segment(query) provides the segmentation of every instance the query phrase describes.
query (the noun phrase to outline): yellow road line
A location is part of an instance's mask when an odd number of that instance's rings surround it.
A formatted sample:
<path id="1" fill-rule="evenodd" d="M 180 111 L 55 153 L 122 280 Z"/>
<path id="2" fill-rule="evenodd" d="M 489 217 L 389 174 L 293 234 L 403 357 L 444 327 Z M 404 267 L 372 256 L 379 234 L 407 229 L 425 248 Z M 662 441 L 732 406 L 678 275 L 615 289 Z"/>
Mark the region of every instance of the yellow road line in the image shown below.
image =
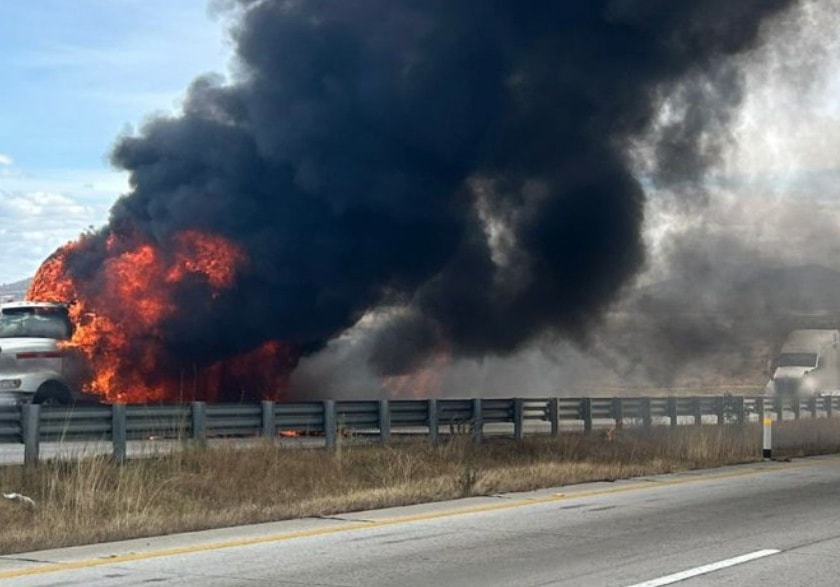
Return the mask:
<path id="1" fill-rule="evenodd" d="M 187 546 L 64 563 L 47 563 L 36 566 L 0 572 L 0 580 L 70 570 L 74 570 L 177 555 L 201 553 L 230 548 L 286 541 L 301 538 L 321 536 L 369 528 L 375 528 L 399 524 L 479 513 L 498 511 L 547 503 L 606 495 L 715 480 L 743 477 L 784 469 L 816 466 L 827 460 L 840 460 L 839 456 L 776 465 L 772 470 L 760 464 L 744 469 L 719 473 L 692 475 L 656 481 L 650 481 L 644 478 L 631 479 L 634 483 L 623 486 L 559 493 L 537 498 L 515 498 L 499 503 L 450 509 L 413 515 L 346 523 L 336 527 L 312 529 L 257 537 L 236 539 L 200 545 Z"/>

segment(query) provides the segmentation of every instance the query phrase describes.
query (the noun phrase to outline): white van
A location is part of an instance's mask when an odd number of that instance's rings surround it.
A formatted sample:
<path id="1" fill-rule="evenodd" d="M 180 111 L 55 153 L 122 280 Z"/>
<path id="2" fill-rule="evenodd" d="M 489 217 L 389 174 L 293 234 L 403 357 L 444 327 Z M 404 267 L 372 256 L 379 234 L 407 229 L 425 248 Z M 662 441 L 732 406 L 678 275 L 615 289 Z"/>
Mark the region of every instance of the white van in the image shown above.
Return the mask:
<path id="1" fill-rule="evenodd" d="M 47 302 L 21 301 L 0 304 L 0 404 L 26 403 L 59 404 L 70 404 L 80 399 L 90 399 L 79 392 L 83 364 L 77 353 L 61 348 L 60 341 L 69 340 L 73 333 L 73 327 L 66 304 Z"/>
<path id="2" fill-rule="evenodd" d="M 840 386 L 840 331 L 836 330 L 809 329 L 791 331 L 773 365 L 772 379 L 767 386 L 768 393 L 783 396 L 810 396 L 836 393 Z"/>

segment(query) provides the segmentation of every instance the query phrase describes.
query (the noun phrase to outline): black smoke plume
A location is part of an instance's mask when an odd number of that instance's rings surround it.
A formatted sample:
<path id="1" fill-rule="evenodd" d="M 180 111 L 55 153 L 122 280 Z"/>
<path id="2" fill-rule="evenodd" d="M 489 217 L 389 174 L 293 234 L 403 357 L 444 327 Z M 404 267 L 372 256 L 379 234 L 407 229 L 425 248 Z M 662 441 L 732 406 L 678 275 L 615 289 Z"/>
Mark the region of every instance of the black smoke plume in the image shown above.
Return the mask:
<path id="1" fill-rule="evenodd" d="M 178 232 L 192 227 L 220 234 L 244 246 L 250 260 L 229 293 L 197 304 L 195 289 L 184 295 L 184 312 L 168 326 L 168 345 L 187 359 L 208 361 L 276 338 L 315 350 L 359 320 L 367 311 L 387 305 L 407 308 L 383 332 L 371 358 L 380 373 L 405 373 L 429 353 L 442 348 L 457 356 L 505 355 L 545 332 L 579 339 L 644 264 L 642 237 L 644 190 L 631 170 L 630 145 L 656 123 L 664 99 L 681 83 L 686 107 L 663 124 L 655 150 L 661 182 L 693 181 L 716 155 L 725 136 L 714 137 L 740 96 L 739 76 L 727 59 L 758 44 L 762 21 L 781 12 L 795 0 L 552 0 L 525 2 L 510 0 L 240 0 L 234 36 L 237 60 L 233 83 L 209 76 L 194 81 L 182 114 L 150 120 L 138 135 L 120 138 L 112 154 L 114 164 L 130 173 L 131 190 L 113 206 L 108 231 L 137 230 L 163 246 Z M 70 263 L 84 278 L 95 279 L 105 248 L 88 245 Z"/>

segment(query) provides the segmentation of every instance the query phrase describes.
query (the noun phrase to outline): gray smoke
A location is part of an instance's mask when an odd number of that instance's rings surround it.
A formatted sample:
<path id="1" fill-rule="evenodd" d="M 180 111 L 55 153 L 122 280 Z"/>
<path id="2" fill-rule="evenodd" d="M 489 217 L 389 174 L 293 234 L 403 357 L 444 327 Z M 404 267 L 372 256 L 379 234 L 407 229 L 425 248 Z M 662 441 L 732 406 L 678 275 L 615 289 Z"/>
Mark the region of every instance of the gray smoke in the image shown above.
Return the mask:
<path id="1" fill-rule="evenodd" d="M 703 89 L 691 75 L 664 92 L 655 123 L 630 149 L 647 194 L 644 230 L 649 258 L 636 284 L 626 288 L 601 322 L 591 325 L 582 349 L 542 335 L 529 347 L 509 357 L 429 362 L 425 370 L 440 372 L 433 385 L 416 385 L 432 392 L 462 395 L 621 393 L 653 387 L 727 390 L 759 391 L 767 380 L 766 365 L 792 328 L 840 327 L 840 223 L 838 155 L 840 151 L 840 16 L 831 0 L 808 0 L 767 23 L 762 35 L 766 42 L 728 61 L 720 76 L 738 74 L 740 106 L 714 110 L 713 123 L 704 125 L 701 139 L 707 163 L 671 176 L 662 166 L 661 136 L 680 137 L 678 122 L 690 106 L 685 97 L 700 91 L 717 92 L 716 85 Z M 303 361 L 295 380 L 303 391 L 327 388 L 327 394 L 350 388 L 360 396 L 380 387 L 376 378 L 368 376 L 357 364 L 369 354 L 372 324 L 364 323 L 317 356 Z M 496 252 L 510 253 L 508 233 L 494 233 Z"/>
<path id="2" fill-rule="evenodd" d="M 613 320 L 599 335 L 598 353 L 629 379 L 667 385 L 690 379 L 712 385 L 736 381 L 761 386 L 766 379 L 765 366 L 790 330 L 797 328 L 837 328 L 840 324 L 840 303 L 836 294 L 840 285 L 840 224 L 838 156 L 840 145 L 840 110 L 836 101 L 840 53 L 840 15 L 832 0 L 805 1 L 766 28 L 767 43 L 730 63 L 743 73 L 741 108 L 729 112 L 722 149 L 698 186 L 703 195 L 704 206 L 685 206 L 685 191 L 674 184 L 651 189 L 646 221 L 651 262 L 639 288 L 624 298 L 617 309 L 622 321 Z M 655 134 L 637 152 L 644 174 L 656 167 Z"/>
<path id="3" fill-rule="evenodd" d="M 377 374 L 406 374 L 440 351 L 460 358 L 511 354 L 546 336 L 586 341 L 603 313 L 645 265 L 643 230 L 645 191 L 636 174 L 634 148 L 646 139 L 653 186 L 682 190 L 684 199 L 694 199 L 699 181 L 728 145 L 726 129 L 743 94 L 743 74 L 735 57 L 761 44 L 763 23 L 796 3 L 792 0 L 579 0 L 575 1 L 359 0 L 241 0 L 234 37 L 238 62 L 234 84 L 206 76 L 193 83 L 182 115 L 152 119 L 137 136 L 122 137 L 113 152 L 113 163 L 130 172 L 132 191 L 116 202 L 106 231 L 138 231 L 164 248 L 180 230 L 195 228 L 226 236 L 244 247 L 250 259 L 230 293 L 195 303 L 201 283 L 186 289 L 181 302 L 186 310 L 167 326 L 167 345 L 181 357 L 203 364 L 273 339 L 294 343 L 306 353 L 320 349 L 377 307 L 401 308 L 370 335 L 369 357 Z M 69 262 L 81 279 L 93 283 L 108 251 L 90 242 Z"/>

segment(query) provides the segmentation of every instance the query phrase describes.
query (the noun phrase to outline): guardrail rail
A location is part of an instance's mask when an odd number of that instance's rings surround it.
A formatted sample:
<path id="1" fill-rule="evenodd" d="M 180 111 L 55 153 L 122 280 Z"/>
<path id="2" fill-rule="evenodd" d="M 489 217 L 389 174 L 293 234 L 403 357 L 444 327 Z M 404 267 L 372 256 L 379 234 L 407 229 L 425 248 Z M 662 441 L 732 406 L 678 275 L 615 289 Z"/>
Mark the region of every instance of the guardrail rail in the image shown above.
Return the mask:
<path id="1" fill-rule="evenodd" d="M 524 438 L 527 422 L 541 434 L 557 435 L 563 429 L 591 432 L 596 428 L 649 427 L 667 425 L 742 424 L 770 417 L 776 420 L 827 417 L 840 413 L 840 396 L 797 398 L 722 395 L 718 396 L 623 397 L 460 399 L 276 402 L 267 401 L 251 404 L 209 404 L 202 402 L 168 405 L 91 405 L 64 406 L 40 405 L 0 406 L 0 443 L 24 443 L 24 465 L 38 463 L 40 443 L 71 440 L 112 442 L 114 459 L 125 461 L 127 441 L 166 438 L 204 442 L 207 438 L 244 437 L 274 438 L 279 434 L 323 435 L 325 448 L 334 450 L 341 435 L 367 435 L 388 443 L 393 433 L 426 435 L 434 442 L 443 434 L 457 431 L 470 433 L 476 441 L 481 441 L 487 426 L 507 425 L 514 439 Z"/>

